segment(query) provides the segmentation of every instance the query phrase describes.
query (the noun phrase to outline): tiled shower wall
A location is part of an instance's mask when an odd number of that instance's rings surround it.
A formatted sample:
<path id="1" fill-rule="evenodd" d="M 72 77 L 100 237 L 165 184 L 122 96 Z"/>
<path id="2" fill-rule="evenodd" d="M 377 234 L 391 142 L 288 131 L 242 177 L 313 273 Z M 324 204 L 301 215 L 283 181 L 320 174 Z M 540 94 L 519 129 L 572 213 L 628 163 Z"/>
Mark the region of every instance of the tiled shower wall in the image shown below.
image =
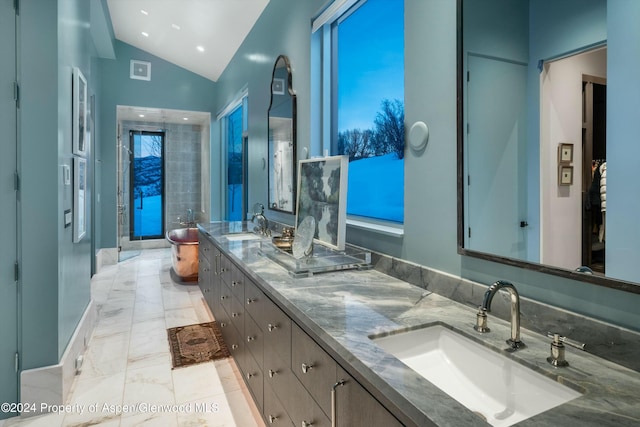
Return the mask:
<path id="1" fill-rule="evenodd" d="M 149 131 L 165 131 L 165 149 L 164 153 L 165 169 L 165 228 L 168 230 L 181 227 L 177 217 L 186 222 L 188 209 L 193 209 L 196 221 L 209 220 L 202 217 L 202 211 L 209 211 L 201 207 L 201 164 L 203 132 L 209 133 L 199 125 L 165 124 L 160 126 L 156 123 L 124 121 L 121 124 L 122 145 L 129 147 L 129 134 L 130 130 Z M 124 178 L 124 203 L 127 207 L 125 212 L 129 213 L 129 184 L 128 157 L 124 156 L 124 166 L 120 170 L 125 170 L 124 177 L 119 177 L 122 183 Z M 128 236 L 129 224 L 129 215 L 127 214 L 121 218 L 124 235 Z M 128 153 L 123 149 L 123 156 Z"/>

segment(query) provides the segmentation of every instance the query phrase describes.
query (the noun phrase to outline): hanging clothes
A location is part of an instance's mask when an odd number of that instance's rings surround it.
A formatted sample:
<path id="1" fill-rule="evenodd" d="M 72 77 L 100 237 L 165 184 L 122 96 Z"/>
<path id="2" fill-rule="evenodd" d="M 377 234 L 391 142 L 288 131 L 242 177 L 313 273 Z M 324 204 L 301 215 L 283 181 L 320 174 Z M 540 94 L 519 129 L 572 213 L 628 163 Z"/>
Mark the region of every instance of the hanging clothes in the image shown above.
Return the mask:
<path id="1" fill-rule="evenodd" d="M 606 162 L 604 162 L 599 166 L 600 176 L 600 197 L 601 201 L 602 223 L 600 226 L 599 235 L 599 241 L 602 242 L 605 240 L 606 213 Z"/>

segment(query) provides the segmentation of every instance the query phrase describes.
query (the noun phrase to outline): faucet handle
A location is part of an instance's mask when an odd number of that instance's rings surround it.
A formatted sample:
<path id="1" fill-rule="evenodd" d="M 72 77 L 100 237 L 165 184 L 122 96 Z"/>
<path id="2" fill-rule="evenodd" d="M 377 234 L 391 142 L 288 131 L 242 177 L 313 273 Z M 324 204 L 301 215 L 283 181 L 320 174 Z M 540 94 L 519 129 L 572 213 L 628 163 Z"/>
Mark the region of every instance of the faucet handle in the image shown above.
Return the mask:
<path id="1" fill-rule="evenodd" d="M 578 342 L 561 335 L 556 332 L 548 332 L 547 337 L 554 339 L 554 343 L 566 344 L 577 349 L 585 351 L 586 345 L 587 344 Z"/>
<path id="2" fill-rule="evenodd" d="M 553 339 L 550 347 L 551 355 L 547 359 L 548 363 L 554 366 L 559 367 L 564 367 L 569 366 L 569 362 L 565 358 L 565 348 L 564 344 L 567 344 L 578 349 L 583 350 L 585 349 L 586 344 L 576 342 L 565 337 L 560 335 L 559 333 L 554 333 L 548 332 L 547 335 L 548 337 Z"/>
<path id="3" fill-rule="evenodd" d="M 476 315 L 476 325 L 474 325 L 474 328 L 477 332 L 482 333 L 490 332 L 490 328 L 488 328 L 487 323 L 487 309 L 486 309 L 481 306 L 480 306 Z"/>

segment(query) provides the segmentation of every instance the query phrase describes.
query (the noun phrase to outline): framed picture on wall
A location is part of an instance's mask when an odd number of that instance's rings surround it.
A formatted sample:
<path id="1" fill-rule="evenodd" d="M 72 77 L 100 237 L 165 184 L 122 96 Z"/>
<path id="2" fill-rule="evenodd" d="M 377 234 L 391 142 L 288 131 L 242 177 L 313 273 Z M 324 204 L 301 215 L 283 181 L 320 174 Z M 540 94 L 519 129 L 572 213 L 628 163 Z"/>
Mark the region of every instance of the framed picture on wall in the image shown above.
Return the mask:
<path id="1" fill-rule="evenodd" d="M 86 234 L 87 228 L 86 218 L 87 176 L 87 162 L 85 158 L 81 157 L 73 157 L 73 173 L 74 177 L 73 182 L 73 187 L 74 191 L 73 196 L 73 242 L 76 243 L 81 241 Z"/>
<path id="2" fill-rule="evenodd" d="M 564 165 L 560 165 L 559 168 L 559 185 L 564 186 L 568 186 L 573 184 L 573 166 Z"/>
<path id="3" fill-rule="evenodd" d="M 558 147 L 558 158 L 559 164 L 568 164 L 572 163 L 573 157 L 573 144 L 569 143 L 560 143 Z"/>
<path id="4" fill-rule="evenodd" d="M 299 161 L 297 190 L 298 189 L 296 228 L 308 216 L 315 218 L 316 229 L 314 240 L 333 249 L 344 250 L 345 246 L 346 222 L 346 206 L 348 174 L 348 156 L 332 156 Z"/>
<path id="5" fill-rule="evenodd" d="M 73 142 L 72 151 L 74 155 L 86 156 L 87 136 L 87 84 L 86 80 L 78 67 L 74 67 L 73 71 L 72 90 L 72 138 Z"/>

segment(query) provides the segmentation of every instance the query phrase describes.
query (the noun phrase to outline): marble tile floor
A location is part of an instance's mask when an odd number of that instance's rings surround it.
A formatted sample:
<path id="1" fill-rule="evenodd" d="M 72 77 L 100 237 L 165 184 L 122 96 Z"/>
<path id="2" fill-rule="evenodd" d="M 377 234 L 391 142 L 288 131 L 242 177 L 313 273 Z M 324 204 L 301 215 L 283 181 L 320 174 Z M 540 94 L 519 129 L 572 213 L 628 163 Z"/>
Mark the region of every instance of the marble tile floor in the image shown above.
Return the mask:
<path id="1" fill-rule="evenodd" d="M 67 404 L 71 405 L 67 411 L 28 418 L 13 418 L 0 422 L 0 427 L 103 426 L 111 427 L 156 426 L 265 427 L 234 362 L 229 359 L 215 361 L 172 370 L 166 328 L 211 321 L 212 316 L 197 285 L 179 285 L 172 282 L 169 274 L 171 249 L 142 250 L 141 255 L 107 267 L 91 279 L 92 296 L 98 308 L 98 321 L 85 354 L 81 373 L 76 377 Z"/>

